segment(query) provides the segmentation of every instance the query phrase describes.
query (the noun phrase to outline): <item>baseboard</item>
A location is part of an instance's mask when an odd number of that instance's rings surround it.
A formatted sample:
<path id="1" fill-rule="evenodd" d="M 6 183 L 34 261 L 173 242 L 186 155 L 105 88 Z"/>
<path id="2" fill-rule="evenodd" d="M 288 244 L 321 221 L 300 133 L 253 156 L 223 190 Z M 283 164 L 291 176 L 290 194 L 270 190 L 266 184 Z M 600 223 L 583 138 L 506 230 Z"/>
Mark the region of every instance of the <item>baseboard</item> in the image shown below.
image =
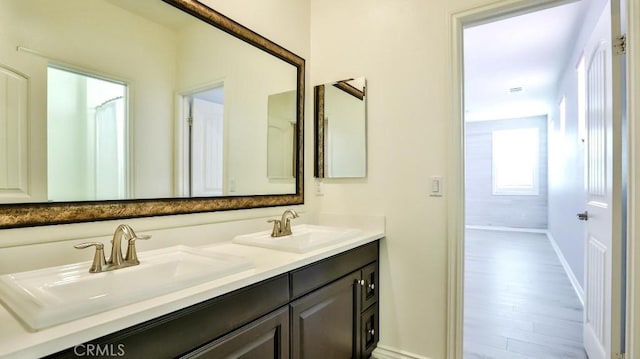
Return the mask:
<path id="1" fill-rule="evenodd" d="M 584 308 L 584 292 L 579 282 L 567 261 L 552 234 L 548 231 L 546 231 L 546 235 L 562 265 L 582 305 Z"/>
<path id="2" fill-rule="evenodd" d="M 494 226 L 489 226 L 469 225 L 465 225 L 465 229 L 485 230 L 498 231 L 515 232 L 534 233 L 538 233 L 547 234 L 547 229 L 525 228 L 510 227 Z"/>
<path id="3" fill-rule="evenodd" d="M 376 349 L 372 352 L 372 358 L 377 359 L 429 359 L 428 357 L 422 356 L 401 350 L 382 345 L 378 345 Z"/>

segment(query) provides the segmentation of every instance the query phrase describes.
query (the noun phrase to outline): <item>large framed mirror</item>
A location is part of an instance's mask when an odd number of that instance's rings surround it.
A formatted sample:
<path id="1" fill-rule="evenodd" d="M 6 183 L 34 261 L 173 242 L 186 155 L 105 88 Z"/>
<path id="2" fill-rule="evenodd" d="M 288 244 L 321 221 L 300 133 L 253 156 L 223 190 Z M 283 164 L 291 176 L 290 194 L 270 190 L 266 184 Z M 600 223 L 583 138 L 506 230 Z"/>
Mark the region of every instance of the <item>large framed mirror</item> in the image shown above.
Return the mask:
<path id="1" fill-rule="evenodd" d="M 366 94 L 366 77 L 357 77 L 315 86 L 314 90 L 315 150 L 315 158 L 314 175 L 318 178 L 362 178 L 367 176 L 367 143 L 366 139 L 367 117 Z"/>
<path id="2" fill-rule="evenodd" d="M 0 146 L 0 228 L 4 228 L 298 204 L 304 203 L 303 178 L 304 59 L 195 0 L 3 0 L 0 4 L 0 140 L 5 146 Z"/>

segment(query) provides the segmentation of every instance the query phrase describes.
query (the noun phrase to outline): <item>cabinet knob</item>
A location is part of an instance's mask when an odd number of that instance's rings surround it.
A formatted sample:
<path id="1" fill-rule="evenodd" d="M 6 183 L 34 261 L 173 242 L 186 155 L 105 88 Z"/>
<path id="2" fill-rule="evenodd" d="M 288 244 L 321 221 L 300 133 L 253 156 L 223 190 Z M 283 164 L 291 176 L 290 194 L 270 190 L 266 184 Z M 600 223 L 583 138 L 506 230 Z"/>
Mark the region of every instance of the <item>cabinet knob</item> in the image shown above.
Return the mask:
<path id="1" fill-rule="evenodd" d="M 363 280 L 356 280 L 356 283 L 360 285 L 360 286 L 364 286 L 365 285 L 365 281 Z"/>
<path id="2" fill-rule="evenodd" d="M 375 285 L 374 283 L 370 283 L 369 286 L 368 286 L 371 291 L 375 290 Z"/>
<path id="3" fill-rule="evenodd" d="M 375 328 L 374 330 L 373 328 L 369 330 L 369 334 L 372 336 L 375 336 Z"/>

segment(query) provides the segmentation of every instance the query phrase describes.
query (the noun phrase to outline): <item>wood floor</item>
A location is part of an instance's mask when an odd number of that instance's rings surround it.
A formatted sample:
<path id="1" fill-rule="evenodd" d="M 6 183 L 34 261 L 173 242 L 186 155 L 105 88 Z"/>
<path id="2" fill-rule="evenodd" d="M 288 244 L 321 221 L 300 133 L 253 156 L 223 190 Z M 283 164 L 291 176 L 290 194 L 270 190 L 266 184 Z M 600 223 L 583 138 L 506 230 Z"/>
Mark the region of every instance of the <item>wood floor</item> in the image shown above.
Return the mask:
<path id="1" fill-rule="evenodd" d="M 467 230 L 465 242 L 464 345 L 464 359 L 496 359 L 587 358 L 582 345 L 582 307 L 550 243 L 544 234 L 474 230 Z"/>

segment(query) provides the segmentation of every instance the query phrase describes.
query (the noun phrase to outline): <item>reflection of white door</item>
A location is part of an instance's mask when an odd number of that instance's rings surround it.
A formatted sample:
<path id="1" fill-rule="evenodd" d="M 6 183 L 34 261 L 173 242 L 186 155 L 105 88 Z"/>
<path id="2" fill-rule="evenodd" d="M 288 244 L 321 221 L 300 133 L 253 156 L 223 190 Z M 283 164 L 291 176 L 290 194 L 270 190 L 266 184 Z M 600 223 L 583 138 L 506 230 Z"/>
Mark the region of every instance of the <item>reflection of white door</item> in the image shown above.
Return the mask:
<path id="1" fill-rule="evenodd" d="M 191 195 L 197 197 L 222 195 L 223 189 L 223 105 L 198 98 L 193 98 L 192 105 L 192 114 L 191 167 Z"/>
<path id="2" fill-rule="evenodd" d="M 46 90 L 46 78 L 47 62 L 41 58 L 19 51 L 7 42 L 0 41 L 0 145 L 0 201 L 4 203 L 11 202 L 46 202 L 47 195 Z"/>
<path id="3" fill-rule="evenodd" d="M 271 179 L 282 179 L 287 178 L 291 179 L 294 176 L 293 171 L 293 158 L 294 138 L 295 130 L 294 123 L 287 119 L 269 118 L 268 122 L 267 139 L 267 176 Z"/>
<path id="4" fill-rule="evenodd" d="M 614 143 L 614 131 L 620 131 L 620 122 L 613 119 L 613 83 L 611 29 L 611 9 L 607 4 L 585 49 L 586 71 L 586 127 L 587 131 L 586 172 L 586 208 L 589 217 L 586 223 L 585 252 L 585 288 L 584 341 L 585 349 L 591 359 L 600 359 L 611 358 L 613 353 L 618 352 L 620 340 L 621 278 L 619 269 L 621 254 L 620 224 L 614 221 L 620 214 L 614 215 L 614 208 L 621 208 L 620 179 L 613 171 L 620 171 L 620 143 Z"/>

